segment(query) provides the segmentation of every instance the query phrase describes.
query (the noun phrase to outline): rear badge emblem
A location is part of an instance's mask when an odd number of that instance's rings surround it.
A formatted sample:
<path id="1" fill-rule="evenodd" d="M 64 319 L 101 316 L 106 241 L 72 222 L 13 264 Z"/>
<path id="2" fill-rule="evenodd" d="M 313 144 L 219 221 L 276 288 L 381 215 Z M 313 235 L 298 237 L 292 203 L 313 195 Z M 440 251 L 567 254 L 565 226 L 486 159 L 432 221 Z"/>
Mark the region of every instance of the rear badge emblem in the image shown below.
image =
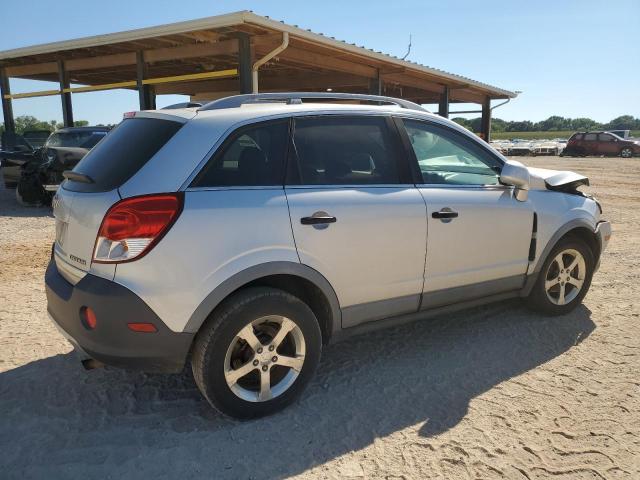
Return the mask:
<path id="1" fill-rule="evenodd" d="M 86 265 L 86 261 L 83 259 L 78 257 L 71 254 L 70 253 L 69 258 L 72 260 L 82 265 Z"/>

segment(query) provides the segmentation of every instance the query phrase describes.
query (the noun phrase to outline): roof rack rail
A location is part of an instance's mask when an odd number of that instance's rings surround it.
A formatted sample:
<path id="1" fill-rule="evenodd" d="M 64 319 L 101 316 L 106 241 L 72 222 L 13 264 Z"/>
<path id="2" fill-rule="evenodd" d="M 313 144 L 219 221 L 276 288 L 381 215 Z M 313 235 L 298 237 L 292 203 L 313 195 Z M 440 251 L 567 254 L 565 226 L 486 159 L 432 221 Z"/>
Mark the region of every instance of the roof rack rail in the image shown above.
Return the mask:
<path id="1" fill-rule="evenodd" d="M 274 103 L 279 102 L 289 104 L 302 104 L 304 100 L 338 100 L 343 101 L 356 100 L 382 104 L 394 104 L 403 108 L 422 111 L 428 111 L 416 103 L 405 100 L 391 97 L 363 94 L 340 93 L 326 92 L 292 92 L 290 93 L 265 93 L 237 95 L 223 98 L 210 102 L 198 109 L 200 111 L 232 108 L 236 108 L 245 104 L 266 103 Z"/>

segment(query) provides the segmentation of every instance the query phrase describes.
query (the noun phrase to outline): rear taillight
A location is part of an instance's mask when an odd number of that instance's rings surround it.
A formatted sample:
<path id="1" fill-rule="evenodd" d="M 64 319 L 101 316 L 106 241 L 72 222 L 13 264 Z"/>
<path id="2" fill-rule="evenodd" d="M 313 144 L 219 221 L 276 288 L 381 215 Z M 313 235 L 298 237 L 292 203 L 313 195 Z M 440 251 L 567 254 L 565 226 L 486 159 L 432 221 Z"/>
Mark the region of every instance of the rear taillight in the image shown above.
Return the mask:
<path id="1" fill-rule="evenodd" d="M 150 251 L 153 247 L 166 233 L 180 215 L 183 205 L 183 195 L 180 193 L 168 194 L 149 195 L 122 200 L 109 209 L 102 222 L 97 237 L 93 255 L 93 261 L 99 263 L 118 263 L 125 262 L 140 258 Z"/>

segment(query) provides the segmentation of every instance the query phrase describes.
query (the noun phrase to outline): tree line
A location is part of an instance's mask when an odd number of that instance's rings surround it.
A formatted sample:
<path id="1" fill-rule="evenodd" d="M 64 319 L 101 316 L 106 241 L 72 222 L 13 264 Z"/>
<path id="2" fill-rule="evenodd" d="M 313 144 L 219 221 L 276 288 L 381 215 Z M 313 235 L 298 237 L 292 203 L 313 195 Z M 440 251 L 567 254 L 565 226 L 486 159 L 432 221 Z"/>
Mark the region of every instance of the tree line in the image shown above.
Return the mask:
<path id="1" fill-rule="evenodd" d="M 624 115 L 616 118 L 607 123 L 600 123 L 589 118 L 567 118 L 560 116 L 552 116 L 544 120 L 538 122 L 534 122 L 526 120 L 522 121 L 507 121 L 497 118 L 492 119 L 491 132 L 508 132 L 571 131 L 608 130 L 640 130 L 640 118 L 636 118 L 630 115 Z M 455 122 L 476 133 L 481 131 L 481 118 L 467 119 L 460 117 L 451 119 Z"/>
<path id="2" fill-rule="evenodd" d="M 23 134 L 25 131 L 40 130 L 52 132 L 65 126 L 55 120 L 47 121 L 43 121 L 28 115 L 22 115 L 14 119 L 16 134 Z M 88 126 L 89 122 L 85 120 L 74 121 L 74 126 L 79 127 Z M 0 123 L 0 134 L 4 132 L 4 123 Z"/>

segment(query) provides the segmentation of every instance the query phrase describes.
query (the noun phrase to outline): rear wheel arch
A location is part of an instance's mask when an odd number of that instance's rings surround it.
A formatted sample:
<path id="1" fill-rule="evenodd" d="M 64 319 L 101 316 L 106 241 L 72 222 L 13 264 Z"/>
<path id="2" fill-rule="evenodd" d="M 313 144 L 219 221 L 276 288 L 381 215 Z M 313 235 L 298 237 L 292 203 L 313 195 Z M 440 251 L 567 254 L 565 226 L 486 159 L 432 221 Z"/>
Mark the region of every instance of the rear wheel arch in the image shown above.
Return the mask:
<path id="1" fill-rule="evenodd" d="M 254 266 L 235 274 L 217 287 L 204 299 L 191 316 L 184 329 L 185 332 L 197 333 L 210 315 L 226 298 L 243 289 L 260 286 L 276 288 L 294 295 L 308 305 L 318 320 L 322 334 L 323 343 L 327 344 L 329 340 L 341 327 L 341 312 L 337 295 L 325 277 L 315 270 L 305 265 L 291 262 L 269 262 L 264 264 Z"/>

